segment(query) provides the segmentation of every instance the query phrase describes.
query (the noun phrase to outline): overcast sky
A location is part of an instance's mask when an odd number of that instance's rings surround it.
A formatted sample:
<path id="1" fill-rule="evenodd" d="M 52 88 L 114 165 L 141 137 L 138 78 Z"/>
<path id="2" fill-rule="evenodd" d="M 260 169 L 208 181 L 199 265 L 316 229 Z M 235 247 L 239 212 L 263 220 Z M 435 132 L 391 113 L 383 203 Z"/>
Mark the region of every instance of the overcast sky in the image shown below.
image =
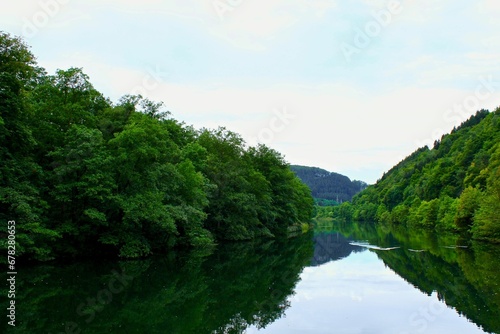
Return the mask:
<path id="1" fill-rule="evenodd" d="M 404 0 L 400 1 L 364 0 L 35 0 L 2 1 L 0 13 L 0 30 L 23 36 L 42 66 L 52 73 L 59 68 L 82 67 L 98 90 L 116 102 L 120 96 L 131 93 L 140 93 L 154 100 L 163 101 L 175 118 L 198 128 L 224 126 L 240 134 L 251 146 L 260 141 L 282 152 L 289 163 L 315 166 L 373 183 L 388 169 L 419 147 L 431 144 L 478 109 L 495 109 L 500 103 L 500 0 Z"/>

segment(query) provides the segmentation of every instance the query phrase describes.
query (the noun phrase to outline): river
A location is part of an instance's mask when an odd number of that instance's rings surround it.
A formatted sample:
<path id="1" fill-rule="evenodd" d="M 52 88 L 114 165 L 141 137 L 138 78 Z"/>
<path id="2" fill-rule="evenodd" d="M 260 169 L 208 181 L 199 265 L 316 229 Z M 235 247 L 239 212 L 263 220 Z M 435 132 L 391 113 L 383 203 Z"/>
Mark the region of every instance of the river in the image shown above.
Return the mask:
<path id="1" fill-rule="evenodd" d="M 19 267 L 16 285 L 16 329 L 4 325 L 4 332 L 29 333 L 240 333 L 374 333 L 393 334 L 434 333 L 500 333 L 500 247 L 466 242 L 455 236 L 424 232 L 409 233 L 404 230 L 370 224 L 340 224 L 324 222 L 311 233 L 284 240 L 261 240 L 252 242 L 222 244 L 210 252 L 176 252 L 135 261 L 114 261 L 94 259 L 73 263 L 27 265 Z"/>

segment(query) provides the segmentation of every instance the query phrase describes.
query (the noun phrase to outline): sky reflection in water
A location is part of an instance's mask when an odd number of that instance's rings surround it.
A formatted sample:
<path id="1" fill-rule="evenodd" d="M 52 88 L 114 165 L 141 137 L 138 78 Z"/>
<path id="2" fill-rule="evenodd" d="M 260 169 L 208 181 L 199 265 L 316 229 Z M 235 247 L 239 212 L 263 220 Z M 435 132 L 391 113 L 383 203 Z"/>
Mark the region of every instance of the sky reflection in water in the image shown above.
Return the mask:
<path id="1" fill-rule="evenodd" d="M 318 266 L 305 268 L 295 290 L 295 295 L 290 297 L 291 305 L 284 317 L 264 329 L 249 328 L 246 333 L 340 333 L 346 334 L 355 333 L 372 333 L 397 334 L 430 333 L 442 334 L 449 333 L 485 333 L 475 325 L 439 300 L 436 291 L 429 296 L 421 292 L 386 266 L 376 253 L 384 250 L 373 251 L 361 246 L 353 246 L 361 248 L 359 252 L 353 252 L 345 258 L 335 261 L 331 261 Z M 397 252 L 401 249 L 392 249 L 386 251 Z"/>

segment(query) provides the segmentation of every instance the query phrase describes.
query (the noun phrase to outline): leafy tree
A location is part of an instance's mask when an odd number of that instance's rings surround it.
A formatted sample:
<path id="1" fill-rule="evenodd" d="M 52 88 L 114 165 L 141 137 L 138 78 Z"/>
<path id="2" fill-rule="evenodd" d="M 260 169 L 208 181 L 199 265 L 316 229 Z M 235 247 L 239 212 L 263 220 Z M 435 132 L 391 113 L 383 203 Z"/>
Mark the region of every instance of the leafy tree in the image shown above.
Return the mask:
<path id="1" fill-rule="evenodd" d="M 399 204 L 392 210 L 391 215 L 390 222 L 395 224 L 402 223 L 406 222 L 408 218 L 409 214 L 409 208 L 404 204 Z"/>
<path id="2" fill-rule="evenodd" d="M 463 192 L 459 199 L 455 221 L 457 227 L 462 228 L 469 228 L 472 224 L 472 220 L 476 211 L 479 207 L 482 195 L 482 193 L 478 188 L 467 187 Z"/>
<path id="3" fill-rule="evenodd" d="M 265 176 L 269 183 L 272 193 L 272 204 L 270 212 L 273 217 L 269 217 L 265 220 L 269 229 L 275 233 L 279 233 L 280 227 L 288 227 L 300 222 L 306 222 L 310 219 L 314 202 L 310 190 L 291 170 L 280 153 L 264 145 L 260 145 L 256 148 L 249 150 L 255 168 Z"/>
<path id="4" fill-rule="evenodd" d="M 180 213 L 177 206 L 182 204 L 178 192 L 180 186 L 181 176 L 176 167 L 180 157 L 180 148 L 170 139 L 167 130 L 155 119 L 139 113 L 134 113 L 123 130 L 108 142 L 113 158 L 113 163 L 121 168 L 116 173 L 116 206 L 112 218 L 116 223 L 100 238 L 103 242 L 120 247 L 120 256 L 131 257 L 148 255 L 156 248 L 165 249 L 174 245 L 178 234 L 176 219 L 180 218 Z"/>
<path id="5" fill-rule="evenodd" d="M 67 70 L 58 70 L 55 76 L 44 75 L 38 78 L 39 82 L 34 88 L 30 96 L 31 103 L 36 115 L 32 120 L 31 126 L 34 130 L 35 137 L 38 143 L 38 154 L 37 158 L 42 164 L 46 164 L 46 153 L 54 150 L 64 144 L 65 134 L 73 125 L 80 125 L 95 129 L 98 120 L 97 114 L 110 107 L 110 102 L 94 89 L 87 76 L 80 68 L 71 68 Z"/>
<path id="6" fill-rule="evenodd" d="M 41 187 L 41 168 L 33 158 L 36 142 L 29 124 L 33 116 L 30 107 L 26 102 L 26 97 L 31 91 L 33 82 L 40 71 L 36 66 L 35 58 L 21 39 L 0 31 L 0 177 L 0 221 L 15 220 L 17 229 L 16 238 L 17 242 L 16 254 L 31 256 L 40 259 L 49 259 L 52 255 L 51 245 L 58 234 L 46 228 L 43 217 L 47 207 L 46 200 L 40 199 Z M 6 239 L 1 241 L 1 246 L 6 246 Z"/>
<path id="7" fill-rule="evenodd" d="M 455 223 L 459 199 L 454 199 L 446 195 L 439 198 L 439 206 L 437 218 L 438 227 L 445 230 L 456 230 L 457 228 Z"/>
<path id="8" fill-rule="evenodd" d="M 116 187 L 112 171 L 112 160 L 105 148 L 102 133 L 98 130 L 89 128 L 79 125 L 73 125 L 65 134 L 65 145 L 48 154 L 53 160 L 53 169 L 49 176 L 49 183 L 53 185 L 49 191 L 51 208 L 50 213 L 50 227 L 64 237 L 62 241 L 57 246 L 66 252 L 77 254 L 80 250 L 74 246 L 86 245 L 85 248 L 90 249 L 95 248 L 95 240 L 98 240 L 100 234 L 110 225 L 106 213 L 109 209 L 108 204 L 113 201 L 113 191 Z"/>
<path id="9" fill-rule="evenodd" d="M 474 216 L 474 221 L 472 231 L 475 238 L 497 242 L 500 242 L 500 162 L 500 144 L 497 144 L 491 159 L 490 175 L 487 181 L 487 189 L 480 203 L 480 207 L 476 212 Z"/>

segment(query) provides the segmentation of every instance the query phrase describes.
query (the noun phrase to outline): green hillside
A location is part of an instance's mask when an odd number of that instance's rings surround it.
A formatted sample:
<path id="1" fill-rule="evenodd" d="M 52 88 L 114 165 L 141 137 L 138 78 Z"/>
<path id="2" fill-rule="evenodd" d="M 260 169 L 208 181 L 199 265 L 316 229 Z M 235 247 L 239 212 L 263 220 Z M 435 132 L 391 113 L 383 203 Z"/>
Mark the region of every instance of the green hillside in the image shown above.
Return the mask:
<path id="1" fill-rule="evenodd" d="M 405 224 L 409 228 L 419 228 L 468 232 L 472 238 L 500 242 L 500 107 L 493 112 L 481 110 L 450 133 L 435 142 L 433 148 L 424 147 L 419 149 L 390 170 L 376 183 L 354 197 L 352 203 L 345 203 L 334 210 L 334 216 L 339 219 L 366 221 L 382 221 L 397 224 Z"/>
<path id="2" fill-rule="evenodd" d="M 313 196 L 318 204 L 336 204 L 351 200 L 354 195 L 367 187 L 366 182 L 354 180 L 352 182 L 348 177 L 337 173 L 327 171 L 317 167 L 311 167 L 295 165 L 291 165 L 291 169 L 304 183 L 310 187 Z"/>
<path id="3" fill-rule="evenodd" d="M 313 200 L 309 189 L 294 174 L 280 153 L 263 145 L 248 147 L 239 135 L 224 128 L 196 130 L 173 118 L 163 105 L 139 96 L 126 95 L 114 104 L 94 88 L 86 74 L 79 68 L 58 70 L 53 76 L 37 65 L 35 57 L 21 39 L 0 31 L 0 220 L 4 226 L 0 246 L 6 253 L 42 260 L 65 256 L 108 254 L 131 258 L 167 251 L 175 246 L 206 247 L 224 240 L 248 240 L 256 237 L 285 235 L 289 231 L 310 220 L 313 208 Z M 10 236 L 6 237 L 7 225 Z"/>

